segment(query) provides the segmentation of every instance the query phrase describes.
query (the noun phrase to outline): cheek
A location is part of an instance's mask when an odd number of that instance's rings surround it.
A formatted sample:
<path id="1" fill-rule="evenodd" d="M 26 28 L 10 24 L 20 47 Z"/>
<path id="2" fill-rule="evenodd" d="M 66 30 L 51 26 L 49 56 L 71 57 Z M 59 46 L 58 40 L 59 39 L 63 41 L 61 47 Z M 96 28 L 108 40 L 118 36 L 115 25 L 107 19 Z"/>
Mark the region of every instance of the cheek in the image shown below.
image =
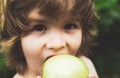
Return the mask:
<path id="1" fill-rule="evenodd" d="M 76 54 L 81 45 L 82 41 L 82 34 L 77 33 L 79 34 L 73 35 L 73 36 L 68 38 L 68 43 L 69 47 L 71 50 L 72 54 Z"/>
<path id="2" fill-rule="evenodd" d="M 21 42 L 24 55 L 29 66 L 30 65 L 35 65 L 37 68 L 37 65 L 41 65 L 43 61 L 42 52 L 42 44 L 43 43 L 39 42 L 40 41 L 34 38 L 29 37 L 25 37 L 21 39 Z M 41 45 L 40 46 L 40 44 L 41 44 Z"/>
<path id="3" fill-rule="evenodd" d="M 71 46 L 73 54 L 76 54 L 81 45 L 81 41 L 83 41 L 81 39 L 77 40 L 79 39 L 75 39 L 71 44 Z"/>
<path id="4" fill-rule="evenodd" d="M 41 49 L 42 46 L 38 44 L 42 44 L 39 42 L 37 42 L 39 41 L 34 38 L 29 37 L 25 37 L 21 39 L 21 41 L 23 52 L 26 57 L 38 57 L 36 56 L 40 55 Z"/>

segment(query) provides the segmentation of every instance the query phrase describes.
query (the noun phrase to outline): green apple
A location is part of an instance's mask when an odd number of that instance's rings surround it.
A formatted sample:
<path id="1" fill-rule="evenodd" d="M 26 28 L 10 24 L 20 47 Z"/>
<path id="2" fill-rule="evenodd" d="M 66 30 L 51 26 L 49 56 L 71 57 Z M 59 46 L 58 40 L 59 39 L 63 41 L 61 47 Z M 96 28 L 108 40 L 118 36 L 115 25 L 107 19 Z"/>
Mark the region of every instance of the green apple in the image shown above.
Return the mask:
<path id="1" fill-rule="evenodd" d="M 45 63 L 43 67 L 43 77 L 41 78 L 87 78 L 89 73 L 88 69 L 85 63 L 80 59 L 74 56 L 70 55 L 56 55 L 58 56 L 54 56 L 48 59 Z"/>

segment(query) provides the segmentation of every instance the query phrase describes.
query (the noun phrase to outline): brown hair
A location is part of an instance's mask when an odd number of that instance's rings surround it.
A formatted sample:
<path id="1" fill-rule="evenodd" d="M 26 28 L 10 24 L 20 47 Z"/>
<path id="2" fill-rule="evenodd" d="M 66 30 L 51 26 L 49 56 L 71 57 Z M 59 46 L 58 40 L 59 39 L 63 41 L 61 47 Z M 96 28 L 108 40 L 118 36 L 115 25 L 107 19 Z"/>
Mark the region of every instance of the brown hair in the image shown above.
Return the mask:
<path id="1" fill-rule="evenodd" d="M 7 57 L 8 65 L 15 68 L 17 71 L 17 72 L 22 74 L 27 68 L 26 60 L 25 59 L 24 55 L 22 51 L 21 45 L 21 41 L 20 39 L 22 34 L 24 34 L 29 28 L 29 21 L 27 16 L 30 11 L 36 7 L 38 7 L 41 9 L 42 13 L 52 17 L 54 16 L 55 17 L 60 15 L 58 14 L 61 14 L 65 12 L 71 13 L 71 15 L 76 17 L 82 25 L 83 35 L 82 44 L 80 48 L 78 53 L 75 55 L 87 55 L 91 46 L 93 43 L 93 38 L 95 34 L 94 33 L 94 26 L 98 19 L 96 15 L 95 9 L 94 6 L 93 0 L 8 0 L 5 7 L 4 12 L 5 21 L 3 22 L 3 26 L 1 34 L 2 41 L 2 45 L 7 54 Z"/>

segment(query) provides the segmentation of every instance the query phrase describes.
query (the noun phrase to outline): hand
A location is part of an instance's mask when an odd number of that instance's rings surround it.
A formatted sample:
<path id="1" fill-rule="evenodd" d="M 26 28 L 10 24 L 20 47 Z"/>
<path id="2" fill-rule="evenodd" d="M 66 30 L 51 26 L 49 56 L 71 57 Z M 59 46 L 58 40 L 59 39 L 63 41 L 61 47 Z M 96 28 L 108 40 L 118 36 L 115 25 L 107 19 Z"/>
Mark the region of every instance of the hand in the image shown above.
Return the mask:
<path id="1" fill-rule="evenodd" d="M 94 65 L 90 59 L 84 56 L 80 56 L 80 60 L 81 58 L 85 63 L 87 66 L 89 70 L 89 74 L 88 78 L 99 78 L 99 77 L 96 70 Z"/>
<path id="2" fill-rule="evenodd" d="M 87 77 L 90 78 L 99 78 L 98 75 L 93 74 L 92 76 L 91 74 Z"/>

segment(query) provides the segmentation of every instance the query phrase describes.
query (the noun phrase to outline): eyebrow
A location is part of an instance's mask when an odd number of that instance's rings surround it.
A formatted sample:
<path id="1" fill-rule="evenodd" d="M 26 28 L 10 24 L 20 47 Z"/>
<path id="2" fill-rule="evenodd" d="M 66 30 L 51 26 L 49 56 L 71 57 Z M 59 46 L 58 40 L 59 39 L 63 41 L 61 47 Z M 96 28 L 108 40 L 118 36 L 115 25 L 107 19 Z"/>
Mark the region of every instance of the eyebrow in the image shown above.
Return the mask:
<path id="1" fill-rule="evenodd" d="M 51 21 L 55 22 L 56 21 L 57 23 L 57 19 L 53 18 L 50 18 L 46 16 L 41 17 L 43 18 L 36 17 L 38 18 L 27 18 L 31 21 L 29 22 L 30 26 L 33 26 L 37 24 L 42 24 L 40 23 L 45 24 L 53 23 Z M 63 23 L 67 22 L 65 23 L 70 22 L 78 22 L 79 20 L 77 18 L 73 17 L 69 18 L 65 19 L 67 18 L 63 19 L 65 18 L 59 20 L 58 18 L 59 22 Z"/>
<path id="2" fill-rule="evenodd" d="M 33 26 L 37 24 L 43 23 L 47 23 L 47 21 L 42 19 L 35 19 L 37 20 L 32 20 L 29 22 L 30 26 Z"/>

